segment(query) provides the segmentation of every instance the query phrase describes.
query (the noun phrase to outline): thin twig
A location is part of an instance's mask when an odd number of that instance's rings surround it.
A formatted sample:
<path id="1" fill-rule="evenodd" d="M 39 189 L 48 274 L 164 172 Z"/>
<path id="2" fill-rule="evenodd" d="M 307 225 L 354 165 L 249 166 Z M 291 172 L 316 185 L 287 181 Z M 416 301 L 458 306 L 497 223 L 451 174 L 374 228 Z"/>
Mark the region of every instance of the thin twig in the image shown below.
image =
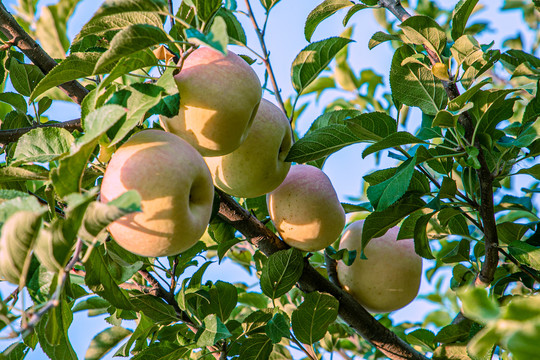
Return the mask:
<path id="1" fill-rule="evenodd" d="M 252 23 L 259 40 L 260 45 L 263 53 L 263 58 L 262 60 L 265 65 L 268 74 L 274 90 L 274 94 L 279 105 L 285 114 L 286 112 L 285 105 L 281 95 L 269 57 L 269 54 L 266 45 L 263 32 L 258 25 L 250 4 L 249 0 L 244 0 L 248 11 L 248 15 Z"/>

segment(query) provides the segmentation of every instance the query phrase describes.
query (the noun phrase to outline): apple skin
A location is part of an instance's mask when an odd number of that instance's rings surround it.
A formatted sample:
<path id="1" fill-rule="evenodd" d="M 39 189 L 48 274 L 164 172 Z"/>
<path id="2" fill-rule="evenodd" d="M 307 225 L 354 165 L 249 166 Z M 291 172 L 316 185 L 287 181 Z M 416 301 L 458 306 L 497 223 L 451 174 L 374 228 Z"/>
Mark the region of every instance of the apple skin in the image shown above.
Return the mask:
<path id="1" fill-rule="evenodd" d="M 293 165 L 283 183 L 267 196 L 268 211 L 272 220 L 283 240 L 289 245 L 304 251 L 316 251 L 324 249 L 338 239 L 345 224 L 345 213 L 330 180 L 322 170 L 310 165 Z"/>
<path id="2" fill-rule="evenodd" d="M 345 291 L 349 293 L 370 312 L 383 313 L 392 311 L 402 308 L 414 300 L 418 293 L 422 274 L 422 258 L 415 252 L 413 239 L 396 240 L 399 230 L 397 226 L 390 229 L 381 237 L 372 239 L 364 250 L 367 260 L 360 259 L 362 232 L 364 220 L 359 220 L 348 226 L 340 242 L 340 249 L 357 250 L 358 256 L 350 267 L 338 261 L 337 270 L 338 278 Z"/>
<path id="3" fill-rule="evenodd" d="M 205 47 L 200 47 L 187 57 L 180 72 L 174 76 L 180 95 L 180 110 L 178 115 L 172 118 L 161 117 L 161 123 L 164 129 L 181 137 L 192 145 L 204 156 L 220 156 L 234 151 L 245 139 L 257 111 L 262 95 L 261 84 L 255 72 L 241 57 L 229 51 L 227 57 L 215 50 Z"/>
<path id="4" fill-rule="evenodd" d="M 288 119 L 281 109 L 269 101 L 262 99 L 255 119 L 247 137 L 240 147 L 231 153 L 217 157 L 206 157 L 205 160 L 211 172 L 216 186 L 224 192 L 237 197 L 251 198 L 263 195 L 273 190 L 283 182 L 292 164 L 284 161 L 292 145 L 292 132 Z"/>
<path id="5" fill-rule="evenodd" d="M 120 246 L 133 253 L 149 257 L 170 256 L 178 254 L 192 247 L 202 236 L 208 224 L 211 215 L 214 189 L 210 173 L 201 155 L 189 144 L 175 135 L 157 130 L 145 130 L 134 135 L 116 151 L 107 167 L 101 186 L 101 201 L 105 203 L 130 190 L 138 191 L 142 199 L 141 204 L 142 212 L 129 214 L 115 221 L 108 228 L 113 238 Z"/>

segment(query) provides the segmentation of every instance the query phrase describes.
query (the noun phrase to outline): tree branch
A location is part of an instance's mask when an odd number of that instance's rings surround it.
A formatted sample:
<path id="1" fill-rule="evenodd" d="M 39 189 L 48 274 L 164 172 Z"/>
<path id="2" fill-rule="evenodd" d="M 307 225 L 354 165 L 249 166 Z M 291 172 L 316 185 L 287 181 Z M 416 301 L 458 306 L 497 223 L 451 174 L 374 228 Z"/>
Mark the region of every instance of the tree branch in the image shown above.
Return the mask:
<path id="1" fill-rule="evenodd" d="M 0 31 L 7 37 L 9 42 L 20 49 L 45 75 L 57 65 L 56 61 L 49 56 L 21 27 L 6 9 L 2 2 L 0 2 Z M 74 101 L 80 105 L 84 97 L 88 94 L 88 90 L 82 86 L 78 81 L 71 81 L 58 86 Z"/>
<path id="2" fill-rule="evenodd" d="M 360 305 L 352 296 L 333 284 L 314 269 L 306 259 L 303 273 L 298 283 L 298 287 L 305 292 L 321 291 L 331 294 L 339 301 L 339 316 L 345 321 L 363 337 L 391 359 L 419 359 L 426 360 L 426 358 L 388 329 L 381 324 Z M 250 240 L 261 251 L 267 256 L 289 247 L 255 217 L 242 207 L 228 195 L 218 191 L 220 200 L 219 216 L 234 227 Z"/>
<path id="3" fill-rule="evenodd" d="M 495 272 L 497 268 L 499 260 L 498 245 L 499 242 L 496 227 L 493 196 L 493 176 L 486 161 L 481 144 L 473 139 L 474 129 L 474 122 L 469 112 L 465 111 L 459 116 L 458 120 L 465 130 L 465 137 L 467 141 L 478 149 L 479 153 L 477 157 L 481 167 L 477 171 L 480 184 L 480 216 L 482 220 L 485 248 L 485 259 L 480 273 L 477 279 L 477 283 L 488 285 L 493 281 Z M 379 6 L 384 7 L 395 15 L 399 20 L 403 21 L 411 16 L 402 6 L 399 0 L 379 0 Z M 454 81 L 441 81 L 449 99 L 454 99 L 461 94 Z M 439 56 L 428 47 L 424 46 L 428 56 L 432 64 L 440 62 Z"/>
<path id="4" fill-rule="evenodd" d="M 38 124 L 37 126 L 6 130 L 0 130 L 0 143 L 5 145 L 10 143 L 15 142 L 23 135 L 32 130 L 37 128 L 56 127 L 63 128 L 71 132 L 76 130 L 83 131 L 80 119 L 76 119 L 72 120 L 66 121 L 65 122 Z"/>

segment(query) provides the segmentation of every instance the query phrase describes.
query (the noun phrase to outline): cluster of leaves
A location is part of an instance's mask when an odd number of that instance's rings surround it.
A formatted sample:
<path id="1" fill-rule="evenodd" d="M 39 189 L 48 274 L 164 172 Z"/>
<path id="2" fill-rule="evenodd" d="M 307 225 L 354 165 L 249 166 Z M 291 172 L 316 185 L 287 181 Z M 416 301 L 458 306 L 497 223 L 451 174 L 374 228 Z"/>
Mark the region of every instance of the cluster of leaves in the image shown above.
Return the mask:
<path id="1" fill-rule="evenodd" d="M 132 134 L 149 127 L 159 127 L 152 115 L 175 116 L 180 100 L 172 78 L 174 67 L 168 65 L 169 56 L 181 61 L 194 45 L 204 44 L 225 53 L 227 45 L 247 45 L 235 0 L 183 0 L 173 16 L 165 0 L 107 0 L 70 44 L 66 34 L 67 23 L 79 1 L 72 0 L 45 7 L 37 20 L 36 1 L 20 1 L 16 11 L 17 22 L 54 57 L 62 60 L 45 76 L 17 50 L 6 46 L 0 53 L 2 87 L 10 84 L 15 91 L 0 94 L 1 130 L 37 127 L 3 148 L 5 162 L 0 165 L 0 270 L 27 291 L 34 304 L 16 313 L 17 295 L 0 300 L 0 329 L 12 328 L 23 337 L 1 353 L 0 358 L 21 359 L 38 345 L 52 359 L 76 359 L 67 331 L 77 311 L 87 311 L 90 316 L 108 314 L 106 320 L 111 326 L 94 337 L 85 358 L 98 359 L 122 342 L 115 355 L 136 359 L 159 358 L 168 359 L 208 357 L 222 353 L 237 359 L 291 359 L 290 347 L 296 347 L 315 359 L 323 350 L 380 359 L 383 355 L 337 318 L 339 301 L 324 292 L 303 293 L 295 287 L 307 259 L 296 249 L 283 250 L 267 257 L 241 238 L 234 228 L 214 214 L 206 237 L 190 250 L 167 261 L 134 256 L 107 239 L 106 226 L 120 216 L 139 210 L 140 200 L 134 192 L 105 205 L 96 200 L 100 178 L 111 153 Z M 475 36 L 488 28 L 486 23 L 467 24 L 479 0 L 462 0 L 451 10 L 443 10 L 432 1 L 417 1 L 416 14 L 399 24 L 386 18 L 382 9 L 374 11 L 385 32 L 374 33 L 370 47 L 389 41 L 395 48 L 389 79 L 391 93 L 378 94 L 384 86 L 381 76 L 368 69 L 356 74 L 349 63 L 347 46 L 352 40 L 350 27 L 340 35 L 312 42 L 300 52 L 292 64 L 291 77 L 296 94 L 287 102 L 292 117 L 301 115 L 305 106 L 295 109 L 298 102 L 338 87 L 349 95 L 332 101 L 290 151 L 287 160 L 322 167 L 328 156 L 351 144 L 367 143 L 362 158 L 387 152 L 400 164 L 365 175 L 367 203 L 345 205 L 348 212 L 367 212 L 362 241 L 364 245 L 401 222 L 399 238 L 414 238 L 417 253 L 432 262 L 426 276 L 432 280 L 440 269 L 452 267 L 451 290 L 427 297 L 442 308 L 426 317 L 423 326 L 434 325 L 438 333 L 423 328 L 405 332 L 416 324 L 393 325 L 386 314 L 377 318 L 406 341 L 438 358 L 482 358 L 496 351 L 503 357 L 512 352 L 516 358 L 538 353 L 533 340 L 540 325 L 535 294 L 540 276 L 538 216 L 532 200 L 538 189 L 522 189 L 522 193 L 502 196 L 512 188 L 511 177 L 520 173 L 540 179 L 539 165 L 531 166 L 540 149 L 538 136 L 540 60 L 522 47 L 501 51 L 479 43 Z M 465 290 L 478 276 L 485 254 L 482 185 L 478 170 L 486 165 L 493 178 L 497 202 L 494 208 L 503 257 L 490 290 Z M 82 132 L 36 125 L 53 122 L 43 115 L 54 101 L 68 99 L 55 87 L 72 80 L 82 81 L 88 92 L 81 105 Z M 262 294 L 241 283 L 201 281 L 214 255 L 220 262 L 225 256 L 259 276 Z M 378 5 L 378 1 L 325 0 L 315 7 L 306 20 L 305 37 L 310 41 L 319 23 L 345 8 L 344 27 L 358 11 Z M 264 197 L 246 200 L 241 204 L 261 220 L 268 218 Z M 422 120 L 415 132 L 405 130 L 407 115 L 421 114 Z M 538 11 L 531 5 L 522 8 L 530 27 L 538 23 Z M 466 320 L 447 325 L 458 310 L 455 290 L 461 301 Z M 341 261 L 353 261 L 354 254 L 329 250 L 329 255 Z M 313 253 L 308 262 L 324 271 L 324 256 Z M 472 139 L 460 119 L 466 112 L 472 118 Z M 267 16 L 280 0 L 260 0 Z M 447 84 L 458 84 L 463 94 L 448 97 Z M 507 80 L 493 81 L 490 77 L 503 69 Z M 167 32 L 164 25 L 167 15 L 176 21 Z M 136 320 L 136 328 L 127 330 L 124 320 Z"/>

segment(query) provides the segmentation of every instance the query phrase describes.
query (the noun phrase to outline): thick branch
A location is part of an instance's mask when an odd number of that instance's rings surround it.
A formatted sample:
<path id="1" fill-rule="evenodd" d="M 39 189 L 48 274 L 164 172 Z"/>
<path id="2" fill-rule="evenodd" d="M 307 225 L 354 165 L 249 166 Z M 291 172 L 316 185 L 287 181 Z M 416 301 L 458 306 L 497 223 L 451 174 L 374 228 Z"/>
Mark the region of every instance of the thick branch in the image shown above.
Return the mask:
<path id="1" fill-rule="evenodd" d="M 56 61 L 49 56 L 21 27 L 6 9 L 4 5 L 0 1 L 0 30 L 8 39 L 11 44 L 17 47 L 46 75 L 49 71 L 57 65 Z M 71 81 L 58 86 L 75 102 L 80 105 L 83 99 L 89 91 L 76 81 Z"/>
<path id="2" fill-rule="evenodd" d="M 36 126 L 32 127 L 28 127 L 9 130 L 0 130 L 0 143 L 5 145 L 10 143 L 15 142 L 23 135 L 32 130 L 36 128 L 51 127 L 58 127 L 63 128 L 71 132 L 76 130 L 83 131 L 80 119 L 73 119 L 75 120 L 64 121 L 66 122 L 40 124 Z"/>
<path id="3" fill-rule="evenodd" d="M 306 260 L 303 273 L 298 283 L 299 288 L 305 292 L 319 291 L 331 294 L 339 301 L 339 316 L 345 321 L 363 337 L 392 359 L 426 359 L 423 355 L 416 351 L 392 332 L 381 324 L 372 316 L 350 295 L 319 274 Z M 257 218 L 252 215 L 229 196 L 219 191 L 220 202 L 219 216 L 238 230 L 245 236 L 267 256 L 284 249 L 289 248 L 276 235 L 262 224 Z"/>
<path id="4" fill-rule="evenodd" d="M 493 176 L 486 161 L 481 144 L 473 139 L 474 129 L 474 122 L 469 112 L 465 111 L 460 116 L 458 120 L 465 130 L 465 139 L 479 150 L 478 159 L 481 168 L 477 170 L 480 186 L 480 215 L 482 219 L 485 247 L 485 259 L 480 273 L 478 277 L 477 282 L 485 284 L 489 284 L 493 281 L 495 272 L 497 268 L 499 260 L 498 247 L 498 236 L 496 228 L 493 195 Z M 379 0 L 379 6 L 384 7 L 395 15 L 399 20 L 403 21 L 411 16 L 401 5 L 400 0 Z M 460 95 L 457 85 L 452 81 L 442 81 L 444 87 L 449 99 L 454 99 Z M 424 46 L 428 56 L 432 64 L 440 62 L 439 56 L 431 50 L 428 46 Z"/>

